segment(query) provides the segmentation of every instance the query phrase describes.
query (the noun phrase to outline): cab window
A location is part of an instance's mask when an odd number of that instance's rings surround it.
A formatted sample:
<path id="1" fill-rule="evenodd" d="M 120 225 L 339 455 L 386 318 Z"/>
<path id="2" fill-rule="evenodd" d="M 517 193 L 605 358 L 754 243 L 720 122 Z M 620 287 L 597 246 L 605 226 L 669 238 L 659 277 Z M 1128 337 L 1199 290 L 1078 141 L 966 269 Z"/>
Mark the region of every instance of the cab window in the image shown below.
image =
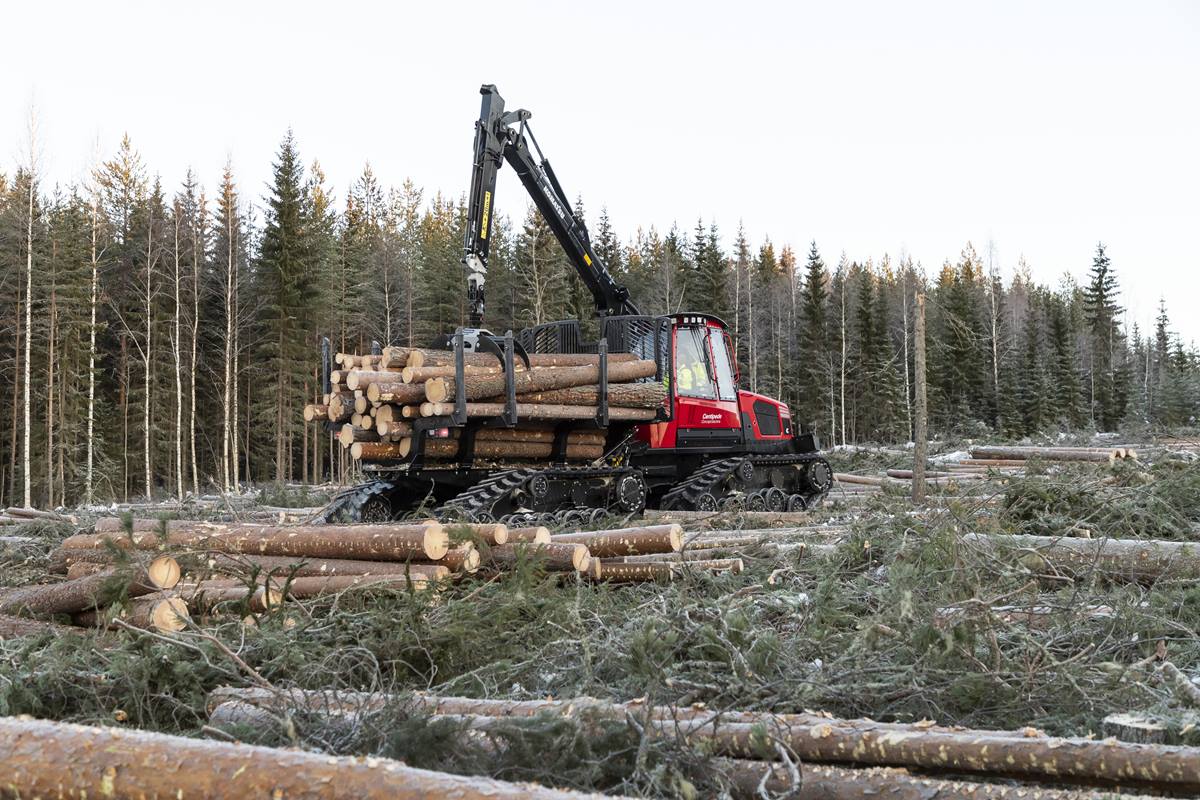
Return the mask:
<path id="1" fill-rule="evenodd" d="M 735 381 L 727 340 L 723 332 L 718 329 L 710 329 L 708 338 L 711 346 L 712 358 L 719 395 L 722 400 L 737 400 Z"/>
<path id="2" fill-rule="evenodd" d="M 709 399 L 716 399 L 717 395 L 709 364 L 705 328 L 681 327 L 676 330 L 675 372 L 679 395 Z"/>

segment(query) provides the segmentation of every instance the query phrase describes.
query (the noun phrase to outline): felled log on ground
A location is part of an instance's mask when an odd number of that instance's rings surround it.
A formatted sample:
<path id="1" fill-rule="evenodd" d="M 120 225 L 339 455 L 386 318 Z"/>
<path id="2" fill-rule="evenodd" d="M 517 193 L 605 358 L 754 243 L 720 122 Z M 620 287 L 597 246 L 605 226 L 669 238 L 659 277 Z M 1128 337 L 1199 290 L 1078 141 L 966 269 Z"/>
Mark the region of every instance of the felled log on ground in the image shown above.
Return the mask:
<path id="1" fill-rule="evenodd" d="M 157 550 L 163 544 L 218 552 L 317 558 L 342 558 L 372 560 L 440 559 L 449 548 L 449 535 L 439 523 L 422 523 L 413 525 L 379 524 L 281 526 L 235 523 L 202 523 L 173 520 L 166 523 L 167 531 L 165 541 L 155 532 L 77 534 L 62 541 L 63 548 L 100 549 L 109 543 L 117 547 Z"/>
<path id="2" fill-rule="evenodd" d="M 1040 573 L 1061 573 L 1077 577 L 1094 573 L 1109 579 L 1141 582 L 1162 579 L 1191 579 L 1200 577 L 1200 547 L 1196 543 L 1148 539 L 1098 539 L 1007 534 L 989 534 L 969 533 L 962 537 L 963 544 L 1006 554 L 1032 571 Z"/>
<path id="3" fill-rule="evenodd" d="M 966 466 L 1003 467 L 1020 468 L 1024 468 L 1028 466 L 1028 461 L 1025 459 L 1001 459 L 973 458 L 959 463 Z"/>
<path id="4" fill-rule="evenodd" d="M 275 582 L 280 582 L 290 576 L 295 578 L 329 575 L 391 575 L 420 574 L 432 579 L 443 577 L 447 571 L 445 566 L 397 561 L 378 561 L 347 559 L 336 559 L 208 553 L 197 556 L 194 563 L 196 569 L 227 574 L 247 574 L 255 569 L 271 574 Z M 184 563 L 190 566 L 189 559 L 185 558 Z"/>
<path id="5" fill-rule="evenodd" d="M 502 523 L 491 523 L 447 522 L 444 527 L 452 534 L 464 534 L 490 545 L 501 545 L 509 542 L 510 532 L 508 526 Z"/>
<path id="6" fill-rule="evenodd" d="M 1113 793 L 1087 789 L 1064 789 L 1006 783 L 989 783 L 942 779 L 911 773 L 901 768 L 871 767 L 854 769 L 823 764 L 805 763 L 796 767 L 796 772 L 781 764 L 745 759 L 716 758 L 712 766 L 729 781 L 732 796 L 738 800 L 761 800 L 764 788 L 771 797 L 785 797 L 790 800 L 1113 800 Z M 1120 800 L 1145 800 L 1145 796 L 1123 794 Z M 797 786 L 796 777 L 802 778 Z"/>
<path id="7" fill-rule="evenodd" d="M 413 573 L 409 575 L 341 575 L 298 578 L 287 584 L 284 589 L 285 596 L 295 599 L 305 599 L 351 591 L 382 590 L 402 591 L 407 589 L 420 590 L 432 585 L 430 579 L 422 574 Z"/>
<path id="8" fill-rule="evenodd" d="M 744 566 L 741 558 L 695 560 L 691 561 L 645 561 L 633 562 L 620 558 L 614 559 L 594 559 L 593 570 L 589 570 L 589 576 L 597 580 L 609 582 L 631 582 L 670 581 L 690 571 L 717 573 L 740 574 L 743 570 Z"/>
<path id="9" fill-rule="evenodd" d="M 784 512 L 733 510 L 712 512 L 688 510 L 676 510 L 646 509 L 643 513 L 643 519 L 652 523 L 686 523 L 690 530 L 722 528 L 793 526 L 802 525 L 813 520 L 812 512 Z"/>
<path id="10" fill-rule="evenodd" d="M 524 394 L 597 384 L 600 378 L 598 366 L 567 366 L 550 369 L 535 369 L 513 373 L 512 380 L 518 394 Z M 470 402 L 503 395 L 506 390 L 506 375 L 464 375 L 466 399 Z M 613 383 L 623 383 L 653 376 L 657 370 L 657 364 L 651 360 L 616 361 L 608 365 L 608 382 Z M 456 387 L 454 378 L 431 378 L 425 384 L 426 399 L 433 403 L 452 402 L 456 395 Z"/>
<path id="11" fill-rule="evenodd" d="M 586 572 L 592 559 L 587 546 L 580 543 L 551 541 L 550 543 L 519 543 L 502 545 L 490 548 L 487 557 L 487 565 L 498 568 L 511 568 L 522 562 L 537 564 L 550 571 L 563 571 Z"/>
<path id="12" fill-rule="evenodd" d="M 111 620 L 117 620 L 134 627 L 163 632 L 177 632 L 183 630 L 190 620 L 189 608 L 187 603 L 183 598 L 174 596 L 162 596 L 155 594 L 130 600 L 114 614 L 111 610 L 88 610 L 78 612 L 72 615 L 73 622 L 77 625 L 85 627 L 117 627 L 111 624 Z"/>
<path id="13" fill-rule="evenodd" d="M 76 579 L 53 584 L 30 585 L 7 590 L 0 597 L 0 614 L 16 614 L 50 615 L 75 612 L 107 604 L 122 595 L 134 597 L 172 587 L 179 581 L 180 569 L 173 557 L 161 556 L 147 565 L 135 564 L 125 568 L 108 570 Z"/>
<path id="14" fill-rule="evenodd" d="M 508 528 L 508 544 L 525 543 L 548 544 L 551 542 L 551 534 L 548 528 L 541 526 L 531 526 L 533 527 L 513 528 Z"/>
<path id="15" fill-rule="evenodd" d="M 571 405 L 540 403 L 517 403 L 516 409 L 519 418 L 537 420 L 589 420 L 595 418 L 599 408 L 594 405 Z M 609 407 L 609 417 L 611 421 L 649 421 L 654 419 L 657 410 L 619 407 Z M 465 406 L 467 417 L 482 417 L 499 416 L 504 413 L 505 407 L 504 403 L 494 402 L 468 402 Z M 421 404 L 421 416 L 448 416 L 454 412 L 454 401 L 445 402 L 426 402 Z"/>
<path id="16" fill-rule="evenodd" d="M 21 797 L 180 797 L 198 800 L 271 797 L 337 800 L 424 800 L 433 797 L 479 800 L 521 798 L 552 800 L 600 796 L 549 789 L 532 784 L 508 783 L 485 778 L 466 777 L 412 768 L 388 759 L 346 757 L 194 739 L 133 730 L 92 727 L 19 718 L 0 718 L 0 767 L 6 791 Z"/>
<path id="17" fill-rule="evenodd" d="M 602 558 L 630 555 L 677 552 L 683 548 L 683 528 L 677 524 L 660 525 L 552 535 L 552 542 L 584 544 L 593 557 Z"/>
<path id="18" fill-rule="evenodd" d="M 5 509 L 7 516 L 29 519 L 45 520 L 57 522 L 73 523 L 76 521 L 74 517 L 54 512 L 22 507 L 13 506 Z"/>
<path id="19" fill-rule="evenodd" d="M 79 630 L 73 627 L 40 620 L 36 620 L 4 614 L 0 614 L 0 640 L 4 640 L 27 636 L 50 634 L 60 635 L 69 634 L 79 634 Z"/>
<path id="20" fill-rule="evenodd" d="M 972 458 L 987 459 L 1036 459 L 1058 461 L 1076 461 L 1106 463 L 1113 463 L 1118 457 L 1116 449 L 1088 449 L 1037 447 L 979 446 L 970 449 Z"/>

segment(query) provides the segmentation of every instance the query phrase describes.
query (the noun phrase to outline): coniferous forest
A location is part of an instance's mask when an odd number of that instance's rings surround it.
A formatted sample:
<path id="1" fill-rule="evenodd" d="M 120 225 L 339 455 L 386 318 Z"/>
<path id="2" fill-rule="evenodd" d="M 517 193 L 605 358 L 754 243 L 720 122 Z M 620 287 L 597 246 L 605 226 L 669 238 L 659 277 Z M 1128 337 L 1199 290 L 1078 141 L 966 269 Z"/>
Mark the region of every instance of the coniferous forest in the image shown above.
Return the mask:
<path id="1" fill-rule="evenodd" d="M 465 322 L 465 276 L 459 263 L 464 202 L 459 187 L 385 186 L 367 167 L 348 189 L 336 190 L 289 133 L 277 150 L 267 197 L 244 185 L 231 167 L 221 175 L 189 175 L 181 185 L 165 186 L 128 137 L 78 185 L 49 185 L 29 166 L 0 177 L 0 420 L 0 504 L 64 505 L 230 488 L 243 483 L 344 478 L 342 452 L 301 420 L 302 405 L 317 396 L 318 341 L 328 335 L 336 350 L 366 352 L 372 342 L 421 345 Z M 1176 335 L 1165 303 L 1151 327 L 1125 326 L 1120 283 L 1133 274 L 1137 253 L 1109 253 L 1098 243 L 1076 264 L 1038 265 L 1081 277 L 1051 286 L 1035 282 L 1025 261 L 1004 264 L 969 242 L 941 264 L 924 264 L 882 253 L 862 261 L 847 258 L 838 242 L 751 241 L 742 229 L 714 219 L 662 229 L 615 230 L 604 207 L 580 202 L 598 252 L 646 313 L 704 310 L 726 318 L 735 337 L 743 385 L 783 399 L 824 444 L 906 441 L 910 438 L 914 291 L 927 293 L 930 416 L 935 435 L 1019 437 L 1060 432 L 1185 425 L 1200 412 L 1200 354 Z M 504 218 L 496 228 L 488 279 L 488 327 L 499 332 L 557 319 L 592 317 L 591 301 L 543 220 L 532 207 L 523 217 Z"/>

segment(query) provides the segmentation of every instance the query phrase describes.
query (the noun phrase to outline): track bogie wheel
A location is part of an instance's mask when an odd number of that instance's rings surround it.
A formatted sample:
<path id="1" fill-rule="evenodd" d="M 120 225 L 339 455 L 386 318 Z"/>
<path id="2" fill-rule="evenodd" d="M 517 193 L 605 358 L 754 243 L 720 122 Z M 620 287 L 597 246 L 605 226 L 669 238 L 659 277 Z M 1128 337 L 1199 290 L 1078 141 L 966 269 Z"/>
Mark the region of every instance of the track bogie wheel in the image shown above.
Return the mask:
<path id="1" fill-rule="evenodd" d="M 617 505 L 623 511 L 629 513 L 636 513 L 641 511 L 645 506 L 647 495 L 647 488 L 643 477 L 640 472 L 634 472 L 619 478 L 616 493 Z"/>
<path id="2" fill-rule="evenodd" d="M 706 512 L 713 512 L 718 510 L 718 502 L 714 495 L 708 492 L 699 495 L 696 499 L 694 505 L 696 510 Z"/>
<path id="3" fill-rule="evenodd" d="M 791 494 L 787 500 L 787 511 L 792 512 L 808 511 L 808 502 L 804 496 L 799 494 Z"/>
<path id="4" fill-rule="evenodd" d="M 545 474 L 536 474 L 530 478 L 528 485 L 528 490 L 531 496 L 536 500 L 542 500 L 549 492 L 549 480 Z"/>
<path id="5" fill-rule="evenodd" d="M 767 510 L 778 512 L 784 510 L 787 504 L 788 495 L 779 488 L 772 487 L 765 491 L 765 501 Z"/>
<path id="6" fill-rule="evenodd" d="M 762 491 L 751 494 L 746 503 L 747 510 L 754 511 L 764 511 L 767 507 L 766 499 Z"/>
<path id="7" fill-rule="evenodd" d="M 748 459 L 744 459 L 737 467 L 735 471 L 736 476 L 743 484 L 748 484 L 753 480 L 755 469 L 753 462 Z"/>
<path id="8" fill-rule="evenodd" d="M 393 518 L 393 513 L 390 501 L 386 497 L 376 496 L 367 500 L 359 507 L 358 520 L 366 524 L 378 524 L 391 522 Z"/>
<path id="9" fill-rule="evenodd" d="M 806 468 L 804 475 L 810 487 L 815 491 L 821 493 L 827 492 L 832 486 L 833 477 L 831 468 L 827 462 L 822 459 L 809 463 Z"/>

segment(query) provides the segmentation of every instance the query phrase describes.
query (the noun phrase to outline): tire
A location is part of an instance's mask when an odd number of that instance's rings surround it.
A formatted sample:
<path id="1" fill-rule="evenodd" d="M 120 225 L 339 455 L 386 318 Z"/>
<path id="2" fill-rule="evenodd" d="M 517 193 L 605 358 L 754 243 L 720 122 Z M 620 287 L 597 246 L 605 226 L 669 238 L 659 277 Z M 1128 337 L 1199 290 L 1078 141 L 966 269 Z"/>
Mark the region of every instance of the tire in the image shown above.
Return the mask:
<path id="1" fill-rule="evenodd" d="M 808 503 L 805 497 L 799 494 L 793 494 L 788 497 L 786 510 L 790 512 L 808 511 Z"/>
<path id="2" fill-rule="evenodd" d="M 766 490 L 765 499 L 767 510 L 775 512 L 782 512 L 786 507 L 788 499 L 788 495 L 778 488 L 773 487 Z"/>
<path id="3" fill-rule="evenodd" d="M 718 510 L 718 500 L 710 493 L 706 492 L 698 496 L 694 504 L 695 510 L 706 512 L 714 512 Z"/>
<path id="4" fill-rule="evenodd" d="M 750 511 L 765 511 L 767 506 L 766 499 L 763 492 L 756 492 L 749 496 L 746 503 L 746 509 Z"/>
<path id="5" fill-rule="evenodd" d="M 755 469 L 753 462 L 748 459 L 744 459 L 737 467 L 734 473 L 740 482 L 748 484 L 753 480 Z"/>

